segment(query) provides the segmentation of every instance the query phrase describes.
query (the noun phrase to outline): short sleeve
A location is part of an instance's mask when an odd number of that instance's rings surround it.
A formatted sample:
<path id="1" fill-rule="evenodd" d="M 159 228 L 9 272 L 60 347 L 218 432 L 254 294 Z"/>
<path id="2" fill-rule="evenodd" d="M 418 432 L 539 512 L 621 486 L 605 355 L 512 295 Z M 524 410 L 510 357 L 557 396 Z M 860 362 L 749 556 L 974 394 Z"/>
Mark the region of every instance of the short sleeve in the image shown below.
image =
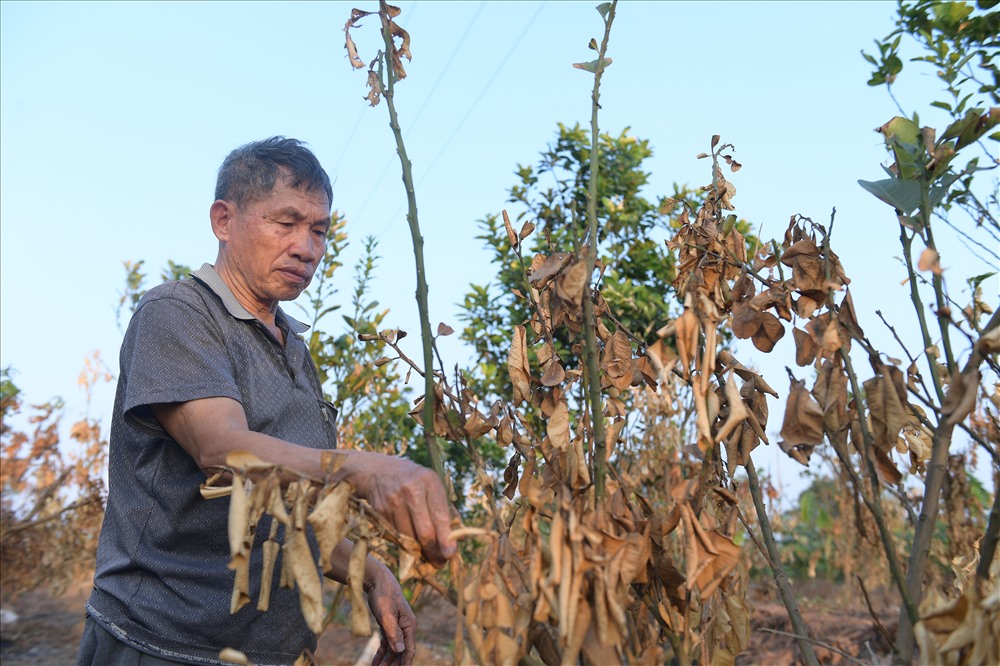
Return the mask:
<path id="1" fill-rule="evenodd" d="M 183 402 L 210 397 L 227 397 L 241 401 L 232 361 L 217 324 L 208 314 L 191 303 L 168 295 L 142 302 L 130 323 L 122 348 L 121 373 L 126 380 L 123 410 L 127 414 L 150 404 Z"/>

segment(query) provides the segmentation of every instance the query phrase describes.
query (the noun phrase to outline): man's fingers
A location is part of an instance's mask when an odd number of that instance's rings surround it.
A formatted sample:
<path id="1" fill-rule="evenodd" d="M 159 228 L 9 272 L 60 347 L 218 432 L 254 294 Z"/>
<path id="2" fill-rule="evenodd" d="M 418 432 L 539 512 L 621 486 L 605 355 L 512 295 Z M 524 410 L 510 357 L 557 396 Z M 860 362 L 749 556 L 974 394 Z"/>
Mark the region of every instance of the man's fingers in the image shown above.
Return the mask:
<path id="1" fill-rule="evenodd" d="M 415 656 L 415 631 L 416 623 L 411 611 L 408 616 L 404 616 L 403 620 L 400 624 L 404 639 L 405 648 L 401 660 L 402 666 L 412 666 Z"/>
<path id="2" fill-rule="evenodd" d="M 385 655 L 387 654 L 387 644 L 385 640 L 384 633 L 382 639 L 380 645 L 373 658 L 370 666 L 380 666 L 383 664 Z"/>
<path id="3" fill-rule="evenodd" d="M 381 617 L 377 618 L 378 623 L 382 631 L 383 641 L 383 645 L 387 645 L 389 651 L 398 654 L 403 653 L 406 649 L 405 639 L 403 631 L 400 627 L 397 614 L 398 608 L 392 607 L 380 613 Z"/>
<path id="4" fill-rule="evenodd" d="M 430 562 L 438 567 L 442 566 L 455 554 L 457 546 L 450 538 L 451 529 L 449 507 L 443 488 L 435 478 L 435 483 L 431 484 L 427 489 L 425 497 L 424 511 L 418 511 L 413 517 L 413 524 L 416 532 L 415 536 L 421 545 Z"/>

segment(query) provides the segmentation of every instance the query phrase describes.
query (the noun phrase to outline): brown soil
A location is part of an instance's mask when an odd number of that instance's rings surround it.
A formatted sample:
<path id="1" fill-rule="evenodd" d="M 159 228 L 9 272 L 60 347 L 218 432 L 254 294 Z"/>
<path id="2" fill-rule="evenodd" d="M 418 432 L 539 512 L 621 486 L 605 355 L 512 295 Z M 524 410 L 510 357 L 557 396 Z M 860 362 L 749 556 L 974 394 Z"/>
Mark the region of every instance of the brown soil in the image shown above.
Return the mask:
<path id="1" fill-rule="evenodd" d="M 84 618 L 84 605 L 90 587 L 80 583 L 61 596 L 54 598 L 41 591 L 28 593 L 5 605 L 19 614 L 18 623 L 4 627 L 0 636 L 0 662 L 5 666 L 57 666 L 74 664 Z M 890 645 L 876 627 L 859 593 L 826 583 L 812 581 L 798 585 L 797 592 L 805 621 L 813 633 L 834 650 L 817 645 L 816 652 L 822 664 L 848 664 L 860 662 L 874 666 L 889 664 Z M 761 587 L 747 600 L 753 611 L 753 632 L 750 648 L 738 657 L 737 666 L 788 664 L 801 663 L 795 639 L 788 635 L 792 630 L 783 606 L 772 591 Z M 420 623 L 417 632 L 416 664 L 450 664 L 455 632 L 455 614 L 452 606 L 435 595 L 428 594 L 414 605 Z M 347 666 L 355 664 L 366 648 L 369 638 L 351 638 L 348 626 L 334 624 L 321 637 L 316 655 L 320 663 L 329 666 Z M 882 590 L 873 592 L 872 602 L 883 626 L 891 636 L 895 634 L 897 609 Z"/>

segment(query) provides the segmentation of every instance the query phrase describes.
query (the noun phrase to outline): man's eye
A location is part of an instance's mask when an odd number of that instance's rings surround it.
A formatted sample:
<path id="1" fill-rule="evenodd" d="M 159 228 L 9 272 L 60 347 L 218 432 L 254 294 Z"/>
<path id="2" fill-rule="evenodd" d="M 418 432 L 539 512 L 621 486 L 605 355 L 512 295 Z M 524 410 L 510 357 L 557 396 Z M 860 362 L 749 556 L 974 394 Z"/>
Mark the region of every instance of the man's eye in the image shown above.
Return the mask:
<path id="1" fill-rule="evenodd" d="M 326 235 L 326 231 L 320 228 L 318 228 L 313 230 L 313 234 L 317 236 L 318 237 L 325 237 Z"/>

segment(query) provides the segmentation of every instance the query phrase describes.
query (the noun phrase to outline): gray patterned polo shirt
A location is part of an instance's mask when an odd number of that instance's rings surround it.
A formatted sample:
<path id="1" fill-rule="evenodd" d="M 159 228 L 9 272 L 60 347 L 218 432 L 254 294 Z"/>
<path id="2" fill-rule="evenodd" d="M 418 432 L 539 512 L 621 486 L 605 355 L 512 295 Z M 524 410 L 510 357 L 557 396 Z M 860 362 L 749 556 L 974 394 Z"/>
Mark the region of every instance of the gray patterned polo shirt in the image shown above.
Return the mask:
<path id="1" fill-rule="evenodd" d="M 206 263 L 187 280 L 162 284 L 145 294 L 131 320 L 121 350 L 120 369 L 110 437 L 108 503 L 98 548 L 94 588 L 87 607 L 94 619 L 120 640 L 154 656 L 190 664 L 221 664 L 218 655 L 223 646 L 240 649 L 256 664 L 291 664 L 304 648 L 315 649 L 315 637 L 302 619 L 297 592 L 277 588 L 277 579 L 261 582 L 261 542 L 268 533 L 267 525 L 258 530 L 251 560 L 250 598 L 256 600 L 262 583 L 272 586 L 270 610 L 261 614 L 252 602 L 232 616 L 229 611 L 234 573 L 227 568 L 229 550 L 227 532 L 228 498 L 204 500 L 198 490 L 205 476 L 196 463 L 154 418 L 148 405 L 226 396 L 242 403 L 250 429 L 307 447 L 325 449 L 336 446 L 335 411 L 326 401 L 301 333 L 308 328 L 278 310 L 275 323 L 286 333 L 284 348 L 265 326 L 240 305 L 213 267 Z"/>

